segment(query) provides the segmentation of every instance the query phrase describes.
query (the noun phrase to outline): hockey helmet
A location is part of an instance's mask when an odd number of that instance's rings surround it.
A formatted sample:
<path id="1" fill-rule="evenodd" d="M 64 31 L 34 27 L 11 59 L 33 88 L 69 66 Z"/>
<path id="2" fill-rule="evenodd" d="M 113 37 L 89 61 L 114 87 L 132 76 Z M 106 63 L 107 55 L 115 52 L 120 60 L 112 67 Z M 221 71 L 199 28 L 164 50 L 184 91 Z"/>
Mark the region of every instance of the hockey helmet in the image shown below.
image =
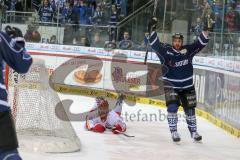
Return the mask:
<path id="1" fill-rule="evenodd" d="M 175 33 L 172 35 L 172 39 L 178 38 L 179 39 L 183 40 L 184 38 L 182 34 L 180 33 Z"/>

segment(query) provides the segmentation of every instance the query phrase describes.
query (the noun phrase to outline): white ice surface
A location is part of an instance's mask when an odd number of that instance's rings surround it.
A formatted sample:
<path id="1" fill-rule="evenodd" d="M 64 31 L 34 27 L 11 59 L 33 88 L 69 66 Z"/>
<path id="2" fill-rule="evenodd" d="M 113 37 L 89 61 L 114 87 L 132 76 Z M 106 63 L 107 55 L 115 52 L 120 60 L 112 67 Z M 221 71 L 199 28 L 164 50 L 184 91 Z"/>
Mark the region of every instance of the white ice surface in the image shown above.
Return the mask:
<path id="1" fill-rule="evenodd" d="M 123 115 L 127 124 L 127 134 L 136 136 L 133 138 L 129 138 L 122 135 L 115 135 L 108 131 L 103 134 L 101 134 L 85 131 L 83 127 L 83 122 L 72 122 L 75 130 L 81 141 L 81 151 L 76 153 L 58 154 L 45 154 L 24 152 L 20 150 L 20 153 L 24 160 L 136 160 L 204 160 L 240 160 L 240 139 L 236 138 L 202 118 L 198 117 L 198 128 L 199 132 L 203 137 L 203 143 L 194 143 L 190 137 L 186 124 L 183 117 L 179 118 L 178 129 L 182 138 L 181 143 L 177 144 L 173 143 L 171 140 L 168 127 L 166 120 L 162 121 L 153 119 L 150 122 L 150 114 L 154 114 L 158 116 L 160 111 L 162 115 L 166 114 L 166 110 L 149 105 L 137 104 L 134 106 L 128 106 L 125 102 L 123 110 Z M 93 104 L 93 99 L 88 97 L 68 95 L 60 95 L 61 99 L 70 99 L 74 100 L 71 110 L 72 112 L 77 113 L 85 112 L 91 108 Z M 125 115 L 126 111 L 128 114 L 128 119 L 126 119 Z M 137 116 L 137 112 L 141 113 L 138 119 Z M 132 115 L 132 122 L 130 119 L 129 115 Z M 148 121 L 145 119 L 148 115 Z M 136 117 L 134 118 L 134 113 Z"/>

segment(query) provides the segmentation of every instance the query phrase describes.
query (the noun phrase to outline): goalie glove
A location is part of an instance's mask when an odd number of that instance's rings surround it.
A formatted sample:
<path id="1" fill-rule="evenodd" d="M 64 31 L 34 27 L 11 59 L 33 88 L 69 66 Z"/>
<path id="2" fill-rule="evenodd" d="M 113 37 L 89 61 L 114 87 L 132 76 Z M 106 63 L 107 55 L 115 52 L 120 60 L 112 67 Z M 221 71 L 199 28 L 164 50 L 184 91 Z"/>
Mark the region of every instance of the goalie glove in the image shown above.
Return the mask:
<path id="1" fill-rule="evenodd" d="M 18 28 L 16 27 L 12 27 L 8 25 L 8 26 L 5 27 L 5 31 L 8 36 L 16 41 L 16 45 L 17 44 L 21 47 L 25 47 L 25 41 L 23 37 L 22 31 Z"/>
<path id="2" fill-rule="evenodd" d="M 157 24 L 157 18 L 156 17 L 152 17 L 149 23 L 148 24 L 148 33 L 150 34 L 154 31 L 156 30 Z"/>

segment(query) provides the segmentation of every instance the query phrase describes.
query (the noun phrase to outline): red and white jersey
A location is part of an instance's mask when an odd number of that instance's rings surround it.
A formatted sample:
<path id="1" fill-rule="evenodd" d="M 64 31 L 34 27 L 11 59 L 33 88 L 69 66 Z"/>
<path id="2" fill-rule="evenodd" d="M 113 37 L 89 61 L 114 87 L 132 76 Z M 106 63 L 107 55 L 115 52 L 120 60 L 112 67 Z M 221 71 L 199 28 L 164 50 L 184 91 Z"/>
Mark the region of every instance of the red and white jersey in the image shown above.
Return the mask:
<path id="1" fill-rule="evenodd" d="M 86 121 L 86 129 L 91 130 L 93 128 L 98 124 L 100 124 L 106 128 L 112 128 L 116 125 L 118 124 L 124 129 L 126 129 L 126 125 L 123 119 L 120 115 L 121 115 L 122 107 L 122 103 L 117 103 L 115 108 L 107 114 L 107 118 L 104 120 L 103 120 L 98 116 L 95 117 L 97 118 L 88 118 Z M 95 104 L 92 110 L 92 111 L 96 111 L 97 109 L 97 104 Z"/>
<path id="2" fill-rule="evenodd" d="M 125 124 L 122 117 L 117 113 L 113 110 L 112 111 L 108 113 L 107 118 L 104 122 L 100 117 L 97 117 L 93 119 L 87 119 L 86 122 L 86 129 L 90 130 L 96 126 L 94 125 L 100 124 L 106 128 L 112 128 L 117 124 L 121 125 L 124 128 L 126 128 Z"/>

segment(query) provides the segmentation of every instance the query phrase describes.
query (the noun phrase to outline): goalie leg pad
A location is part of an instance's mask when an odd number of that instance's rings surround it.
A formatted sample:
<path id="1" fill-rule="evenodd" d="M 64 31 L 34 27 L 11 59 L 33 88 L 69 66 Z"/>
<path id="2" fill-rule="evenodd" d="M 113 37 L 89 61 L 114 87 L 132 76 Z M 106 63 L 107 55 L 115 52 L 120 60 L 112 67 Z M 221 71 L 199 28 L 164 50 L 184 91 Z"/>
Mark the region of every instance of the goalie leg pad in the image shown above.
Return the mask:
<path id="1" fill-rule="evenodd" d="M 16 149 L 18 146 L 18 142 L 16 132 L 15 126 L 13 121 L 11 112 L 0 112 L 0 149 Z"/>

